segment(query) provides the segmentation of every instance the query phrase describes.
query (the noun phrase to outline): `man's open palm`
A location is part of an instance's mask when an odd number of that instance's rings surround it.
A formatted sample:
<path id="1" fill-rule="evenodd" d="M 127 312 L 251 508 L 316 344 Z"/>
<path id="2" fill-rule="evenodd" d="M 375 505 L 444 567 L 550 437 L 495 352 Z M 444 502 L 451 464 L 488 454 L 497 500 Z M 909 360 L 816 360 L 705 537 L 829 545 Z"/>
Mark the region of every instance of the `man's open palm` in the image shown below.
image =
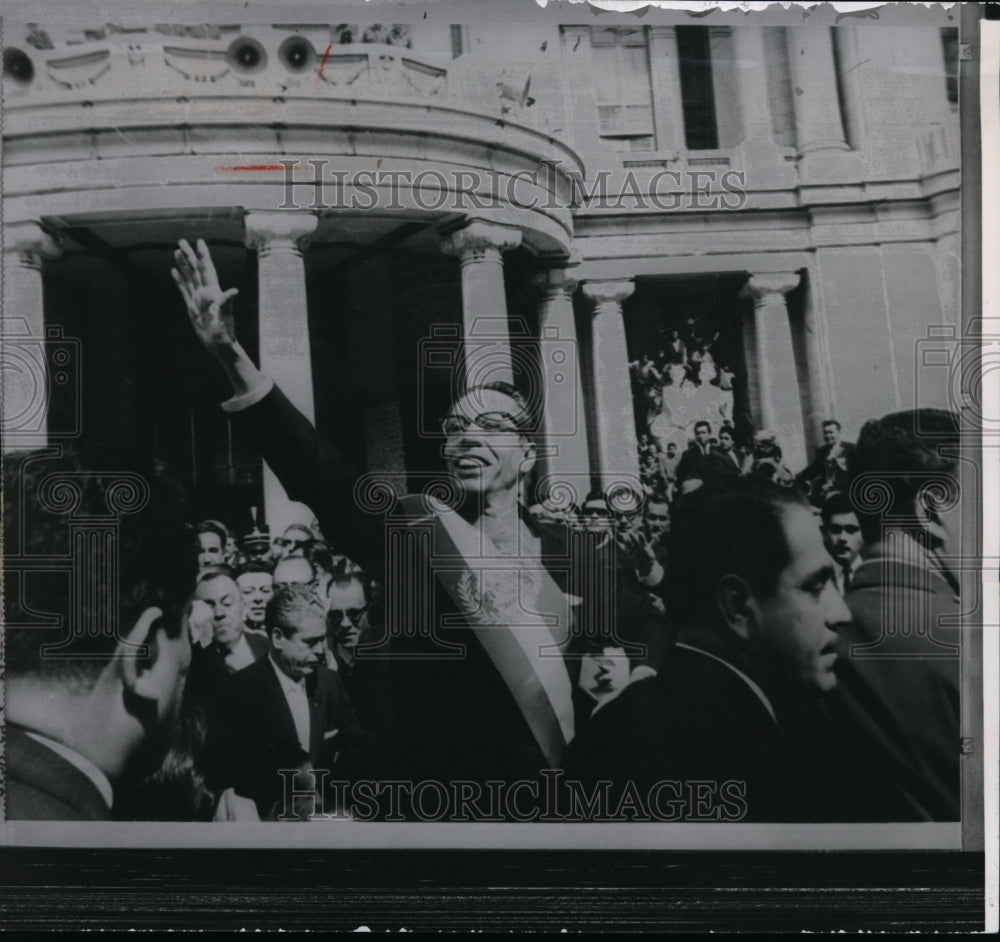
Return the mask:
<path id="1" fill-rule="evenodd" d="M 170 272 L 184 299 L 192 325 L 199 339 L 206 348 L 213 351 L 232 346 L 236 340 L 230 301 L 239 291 L 234 288 L 223 292 L 219 285 L 217 274 L 204 240 L 198 239 L 196 252 L 183 238 L 174 254 L 176 265 Z"/>

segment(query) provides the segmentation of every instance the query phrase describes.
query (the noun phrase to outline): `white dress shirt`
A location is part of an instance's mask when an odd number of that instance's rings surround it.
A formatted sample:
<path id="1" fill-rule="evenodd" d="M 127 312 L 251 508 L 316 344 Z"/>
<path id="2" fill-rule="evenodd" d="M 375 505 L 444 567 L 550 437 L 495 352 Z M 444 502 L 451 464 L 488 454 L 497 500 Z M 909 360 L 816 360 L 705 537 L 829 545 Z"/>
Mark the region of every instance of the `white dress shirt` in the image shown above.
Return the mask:
<path id="1" fill-rule="evenodd" d="M 296 680 L 287 675 L 275 662 L 269 654 L 268 658 L 275 672 L 291 713 L 300 745 L 305 752 L 309 753 L 310 739 L 310 710 L 304 677 Z"/>

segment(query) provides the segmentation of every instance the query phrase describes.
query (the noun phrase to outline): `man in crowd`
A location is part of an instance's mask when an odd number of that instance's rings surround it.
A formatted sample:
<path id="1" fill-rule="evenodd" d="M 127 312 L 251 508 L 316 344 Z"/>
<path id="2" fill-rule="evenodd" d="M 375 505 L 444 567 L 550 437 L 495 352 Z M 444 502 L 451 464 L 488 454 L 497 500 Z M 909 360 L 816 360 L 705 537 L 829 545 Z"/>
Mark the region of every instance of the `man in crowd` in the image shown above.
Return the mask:
<path id="1" fill-rule="evenodd" d="M 659 619 L 646 598 L 619 586 L 614 613 L 591 612 L 583 599 L 590 572 L 603 572 L 604 563 L 560 563 L 573 557 L 570 532 L 560 524 L 542 524 L 529 517 L 522 503 L 524 484 L 535 463 L 537 422 L 524 397 L 510 384 L 499 382 L 468 388 L 452 405 L 442 422 L 445 464 L 458 492 L 454 506 L 416 496 L 396 503 L 404 518 L 380 508 L 367 510 L 354 489 L 361 475 L 348 459 L 331 446 L 254 365 L 237 340 L 227 305 L 236 290 L 222 291 L 204 242 L 196 251 L 182 241 L 173 271 L 198 339 L 218 361 L 233 385 L 234 396 L 225 407 L 248 429 L 291 498 L 311 506 L 325 534 L 386 588 L 387 628 L 393 651 L 392 686 L 396 712 L 400 773 L 411 779 L 516 780 L 560 765 L 565 746 L 574 733 L 572 660 L 557 656 L 581 619 L 587 631 L 613 635 L 619 625 L 634 631 L 645 621 Z M 390 529 L 411 532 L 415 526 L 428 534 L 428 550 L 408 540 L 401 544 L 411 556 L 386 562 Z M 427 600 L 427 609 L 414 619 L 411 593 Z M 400 619 L 399 599 L 407 599 L 407 618 Z"/>
<path id="2" fill-rule="evenodd" d="M 244 622 L 244 634 L 265 635 L 264 622 L 266 606 L 273 592 L 273 575 L 269 565 L 258 559 L 250 559 L 236 571 L 236 581 L 242 593 Z"/>
<path id="3" fill-rule="evenodd" d="M 826 548 L 836 564 L 835 573 L 836 585 L 842 596 L 846 596 L 854 577 L 855 572 L 862 562 L 860 555 L 862 540 L 859 522 L 853 508 L 845 495 L 840 492 L 830 492 L 821 509 L 821 530 Z"/>
<path id="4" fill-rule="evenodd" d="M 308 586 L 290 585 L 277 588 L 267 606 L 268 655 L 229 678 L 220 701 L 221 714 L 215 720 L 214 738 L 220 758 L 215 774 L 219 787 L 232 787 L 238 795 L 253 799 L 261 818 L 277 818 L 290 809 L 284 807 L 286 784 L 280 770 L 327 770 L 333 778 L 350 778 L 364 770 L 371 737 L 359 725 L 338 675 L 325 666 L 326 610 Z"/>
<path id="5" fill-rule="evenodd" d="M 817 449 L 812 462 L 796 476 L 797 482 L 806 489 L 815 503 L 821 503 L 825 496 L 832 491 L 846 492 L 852 472 L 852 459 L 856 445 L 841 440 L 841 425 L 836 419 L 829 419 L 822 424 L 824 444 Z"/>
<path id="6" fill-rule="evenodd" d="M 88 461 L 77 453 L 36 452 L 4 457 L 6 756 L 7 817 L 12 820 L 100 820 L 108 817 L 122 778 L 141 754 L 156 768 L 166 751 L 191 654 L 187 623 L 187 605 L 196 568 L 185 520 L 190 519 L 175 486 L 158 467 L 107 459 Z M 101 559 L 102 545 L 75 541 L 74 529 L 110 516 L 116 520 L 114 555 Z M 62 567 L 80 545 L 91 546 L 87 560 L 71 558 L 75 574 L 102 573 L 104 565 L 117 561 L 118 579 L 87 585 L 81 593 Z M 48 559 L 52 565 L 18 570 L 21 558 Z M 130 504 L 123 496 L 138 490 L 149 497 Z M 58 499 L 48 485 L 63 481 Z"/>
<path id="7" fill-rule="evenodd" d="M 198 571 L 200 571 L 212 566 L 224 564 L 227 538 L 227 534 L 224 527 L 215 521 L 206 520 L 198 523 L 195 529 L 195 533 Z"/>
<path id="8" fill-rule="evenodd" d="M 718 445 L 713 448 L 707 460 L 707 472 L 710 476 L 737 477 L 743 475 L 747 470 L 735 446 L 735 440 L 733 428 L 729 426 L 722 426 L 719 431 Z"/>
<path id="9" fill-rule="evenodd" d="M 276 564 L 273 573 L 273 587 L 276 588 L 283 585 L 300 584 L 312 586 L 315 591 L 317 584 L 317 574 L 315 568 L 308 558 L 301 556 L 291 556 L 280 559 Z"/>
<path id="10" fill-rule="evenodd" d="M 214 566 L 202 571 L 195 582 L 194 599 L 206 605 L 211 614 L 211 636 L 195 639 L 189 684 L 189 693 L 198 703 L 209 709 L 214 709 L 226 678 L 230 675 L 252 664 L 266 654 L 267 644 L 258 634 L 245 632 L 243 596 L 231 569 L 226 566 Z"/>
<path id="11" fill-rule="evenodd" d="M 809 700 L 835 687 L 836 636 L 850 616 L 832 581 L 833 571 L 810 510 L 793 491 L 745 479 L 720 486 L 708 484 L 678 501 L 672 514 L 667 606 L 679 629 L 678 643 L 655 677 L 636 681 L 596 714 L 573 746 L 566 774 L 589 783 L 611 781 L 619 792 L 633 781 L 641 794 L 662 781 L 728 783 L 742 801 L 740 817 L 754 821 L 823 820 L 831 810 L 822 784 L 824 767 L 797 745 L 811 739 L 798 728 Z"/>
<path id="12" fill-rule="evenodd" d="M 706 479 L 709 472 L 709 457 L 711 453 L 711 448 L 709 440 L 711 436 L 711 427 L 709 422 L 701 420 L 694 425 L 694 441 L 690 443 L 680 460 L 677 469 L 677 479 L 684 493 L 688 493 L 702 484 Z"/>
<path id="13" fill-rule="evenodd" d="M 274 539 L 276 554 L 279 559 L 302 556 L 306 545 L 314 539 L 312 532 L 306 525 L 294 523 L 287 527 L 282 537 Z"/>
<path id="14" fill-rule="evenodd" d="M 392 694 L 389 671 L 392 664 L 379 644 L 385 640 L 383 624 L 373 598 L 374 588 L 365 573 L 348 560 L 342 559 L 333 569 L 327 595 L 327 666 L 337 672 L 362 725 L 374 733 L 376 747 L 381 758 L 392 756 L 393 714 Z"/>
<path id="15" fill-rule="evenodd" d="M 948 565 L 960 555 L 959 420 L 952 412 L 924 409 L 888 415 L 863 426 L 855 452 L 852 489 L 865 546 L 845 599 L 854 619 L 843 631 L 839 672 L 842 684 L 834 701 L 835 741 L 842 747 L 844 760 L 837 765 L 864 799 L 854 811 L 854 819 L 957 821 L 960 815 L 959 617 L 961 612 L 958 581 Z M 862 502 L 871 487 L 889 498 L 874 512 Z"/>

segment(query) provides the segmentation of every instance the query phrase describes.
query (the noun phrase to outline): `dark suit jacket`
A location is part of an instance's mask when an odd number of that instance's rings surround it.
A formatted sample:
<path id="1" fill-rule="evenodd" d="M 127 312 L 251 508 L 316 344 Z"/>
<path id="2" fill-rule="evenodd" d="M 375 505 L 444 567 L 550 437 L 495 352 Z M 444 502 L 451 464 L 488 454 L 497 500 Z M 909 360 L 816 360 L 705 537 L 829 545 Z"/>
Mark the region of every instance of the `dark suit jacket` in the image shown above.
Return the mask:
<path id="1" fill-rule="evenodd" d="M 705 461 L 705 471 L 709 478 L 713 480 L 740 477 L 742 464 L 735 450 L 728 454 L 719 449 L 713 449 Z"/>
<path id="2" fill-rule="evenodd" d="M 709 470 L 710 451 L 708 455 L 702 453 L 701 449 L 695 444 L 690 444 L 682 455 L 678 464 L 676 477 L 679 482 L 692 478 L 706 480 Z"/>
<path id="3" fill-rule="evenodd" d="M 960 816 L 960 660 L 958 654 L 959 628 L 942 624 L 944 620 L 956 621 L 961 608 L 955 589 L 940 572 L 910 557 L 901 559 L 880 542 L 866 551 L 866 559 L 856 571 L 845 599 L 855 621 L 841 630 L 842 650 L 838 665 L 840 684 L 832 701 L 835 741 L 843 756 L 840 769 L 852 790 L 861 796 L 855 820 L 958 820 Z"/>
<path id="4" fill-rule="evenodd" d="M 746 681 L 728 667 L 704 653 L 677 644 L 657 676 L 632 683 L 620 695 L 597 711 L 571 746 L 566 765 L 566 776 L 592 786 L 599 781 L 612 781 L 611 809 L 627 784 L 632 781 L 644 797 L 657 782 L 678 781 L 687 819 L 699 819 L 698 809 L 691 803 L 687 783 L 710 782 L 715 790 L 714 808 L 718 808 L 723 820 L 768 821 L 825 821 L 826 805 L 820 769 L 811 768 L 809 756 L 796 750 L 765 706 Z M 719 792 L 723 782 L 738 783 L 730 788 L 743 790 L 743 801 L 721 802 Z M 664 806 L 674 795 L 667 791 Z"/>
<path id="5" fill-rule="evenodd" d="M 331 779 L 352 779 L 364 771 L 370 737 L 360 726 L 337 674 L 324 667 L 318 668 L 314 678 L 307 681 L 310 709 L 310 747 L 308 753 L 302 750 L 289 706 L 269 658 L 264 658 L 230 676 L 220 699 L 221 709 L 215 720 L 212 738 L 216 745 L 213 778 L 217 788 L 234 787 L 237 793 L 254 800 L 262 819 L 280 814 L 285 785 L 279 770 L 303 767 L 329 770 Z"/>
<path id="6" fill-rule="evenodd" d="M 19 727 L 8 725 L 6 748 L 7 795 L 7 817 L 11 820 L 43 820 L 66 821 L 104 820 L 109 817 L 109 810 L 96 786 L 82 771 L 46 746 L 29 736 Z"/>
<path id="7" fill-rule="evenodd" d="M 407 635 L 391 638 L 391 690 L 395 720 L 396 776 L 408 779 L 513 780 L 533 776 L 548 764 L 509 688 L 440 581 L 433 577 L 422 615 L 416 607 L 417 595 L 408 607 Z M 387 600 L 394 580 L 417 586 L 427 560 L 420 550 L 417 558 L 386 572 L 387 525 L 398 517 L 362 509 L 363 496 L 354 494 L 360 472 L 318 434 L 278 389 L 238 416 L 291 498 L 309 505 L 332 546 L 354 559 L 387 588 Z M 575 538 L 562 523 L 542 524 L 525 514 L 524 521 L 541 540 L 542 561 L 560 589 L 584 599 L 581 637 L 598 621 L 596 614 L 613 590 L 616 599 L 614 625 L 619 633 L 634 638 L 643 636 L 639 626 L 645 622 L 663 624 L 646 596 L 630 591 L 623 578 L 597 551 L 590 553 L 589 537 Z M 419 514 L 420 501 L 402 500 L 393 513 Z M 571 678 L 578 674 L 579 659 L 568 660 Z M 450 615 L 453 621 L 438 629 Z"/>
<path id="8" fill-rule="evenodd" d="M 210 713 L 216 709 L 219 696 L 230 676 L 234 673 L 225 662 L 225 655 L 212 643 L 207 647 L 192 645 L 192 658 L 185 687 L 185 691 L 190 703 Z M 250 650 L 256 661 L 266 658 L 269 646 L 267 640 L 260 636 L 244 633 Z"/>
<path id="9" fill-rule="evenodd" d="M 813 460 L 796 476 L 798 481 L 807 483 L 817 478 L 826 478 L 826 462 L 831 450 L 831 446 L 824 444 L 815 451 Z M 839 472 L 836 476 L 838 483 L 838 488 L 842 489 L 847 482 L 856 447 L 854 443 L 842 441 L 841 445 L 847 466 L 847 472 Z"/>

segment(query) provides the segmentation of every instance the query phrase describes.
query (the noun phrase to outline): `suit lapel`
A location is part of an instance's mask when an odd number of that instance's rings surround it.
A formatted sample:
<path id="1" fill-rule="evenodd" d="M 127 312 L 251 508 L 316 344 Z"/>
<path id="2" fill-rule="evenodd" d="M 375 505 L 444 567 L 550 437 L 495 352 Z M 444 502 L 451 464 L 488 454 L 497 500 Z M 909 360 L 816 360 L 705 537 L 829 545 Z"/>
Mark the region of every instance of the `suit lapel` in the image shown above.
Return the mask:
<path id="1" fill-rule="evenodd" d="M 315 761 L 323 741 L 323 736 L 326 729 L 326 716 L 329 693 L 329 687 L 323 668 L 317 668 L 314 687 L 309 694 L 310 736 L 310 757 Z"/>
<path id="2" fill-rule="evenodd" d="M 266 701 L 263 705 L 265 718 L 270 718 L 273 722 L 276 732 L 282 741 L 286 740 L 298 744 L 298 736 L 292 714 L 283 690 L 276 674 L 276 669 L 272 664 L 269 657 L 256 662 L 265 675 L 263 688 L 266 693 Z"/>

